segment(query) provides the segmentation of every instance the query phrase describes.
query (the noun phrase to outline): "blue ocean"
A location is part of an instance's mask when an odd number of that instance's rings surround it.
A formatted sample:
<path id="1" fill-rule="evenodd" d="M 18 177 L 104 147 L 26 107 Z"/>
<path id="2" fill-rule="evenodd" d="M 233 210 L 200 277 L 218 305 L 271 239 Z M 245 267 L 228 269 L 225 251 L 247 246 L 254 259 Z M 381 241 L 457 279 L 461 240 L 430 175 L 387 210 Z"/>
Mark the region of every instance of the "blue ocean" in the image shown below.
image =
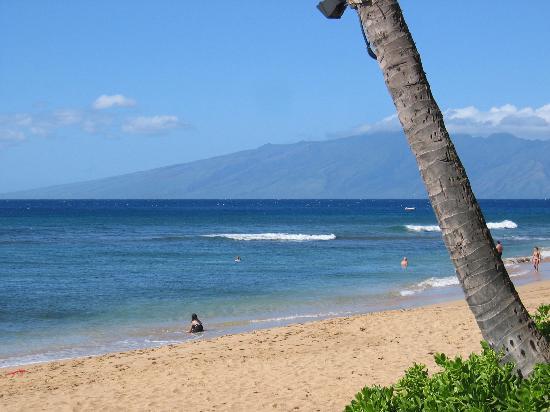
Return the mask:
<path id="1" fill-rule="evenodd" d="M 431 207 L 427 200 L 98 200 L 43 201 L 0 200 L 0 367 L 161 345 L 286 324 L 386 309 L 406 307 L 463 297 L 458 284 Z M 550 200 L 484 200 L 481 205 L 494 239 L 503 241 L 504 257 L 529 256 L 534 246 L 550 248 Z M 207 330 L 199 336 L 186 334 L 192 313 L 198 313 Z M 536 281 L 538 276 L 524 268 L 513 273 L 515 282 Z M 399 262 L 405 255 L 409 261 L 408 269 L 402 269 Z"/>

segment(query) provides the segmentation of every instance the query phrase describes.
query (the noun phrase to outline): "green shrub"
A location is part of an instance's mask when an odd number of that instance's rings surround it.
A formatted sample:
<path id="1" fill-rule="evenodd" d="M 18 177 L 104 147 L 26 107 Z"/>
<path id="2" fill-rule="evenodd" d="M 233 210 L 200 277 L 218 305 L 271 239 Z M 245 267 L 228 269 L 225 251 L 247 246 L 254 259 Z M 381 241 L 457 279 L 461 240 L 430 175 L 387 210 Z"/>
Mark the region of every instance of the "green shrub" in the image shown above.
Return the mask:
<path id="1" fill-rule="evenodd" d="M 353 401 L 345 408 L 345 412 L 442 411 L 469 411 L 473 412 L 512 411 L 550 411 L 550 364 L 538 365 L 529 379 L 523 379 L 514 374 L 513 364 L 499 364 L 501 356 L 495 353 L 486 343 L 482 342 L 483 350 L 481 354 L 471 354 L 467 361 L 459 357 L 451 359 L 442 354 L 436 354 L 435 361 L 443 370 L 429 377 L 425 366 L 416 364 L 406 371 L 405 376 L 395 385 L 388 387 L 365 387 L 358 393 Z"/>
<path id="2" fill-rule="evenodd" d="M 537 310 L 532 316 L 536 326 L 540 331 L 546 338 L 546 339 L 550 339 L 550 305 L 540 305 Z"/>
<path id="3" fill-rule="evenodd" d="M 496 411 L 550 411 L 550 364 L 537 365 L 531 376 L 526 380 L 515 375 L 513 364 L 500 364 L 501 356 L 495 352 L 483 341 L 481 355 L 471 354 L 467 360 L 457 357 L 453 360 L 440 353 L 435 356 L 435 361 L 443 370 L 429 377 L 425 365 L 415 364 L 405 372 L 405 376 L 395 385 L 388 387 L 373 386 L 363 388 L 346 408 L 345 412 L 380 412 L 453 411 L 489 412 Z M 532 316 L 536 326 L 546 338 L 550 340 L 550 305 L 541 305 Z"/>

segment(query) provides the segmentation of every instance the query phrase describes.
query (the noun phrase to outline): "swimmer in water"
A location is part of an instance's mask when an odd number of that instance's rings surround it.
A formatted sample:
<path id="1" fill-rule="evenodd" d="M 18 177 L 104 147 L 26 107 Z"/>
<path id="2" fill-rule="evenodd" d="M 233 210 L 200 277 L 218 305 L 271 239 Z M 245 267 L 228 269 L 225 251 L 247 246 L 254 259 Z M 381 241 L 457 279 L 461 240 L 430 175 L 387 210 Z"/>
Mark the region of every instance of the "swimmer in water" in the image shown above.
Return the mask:
<path id="1" fill-rule="evenodd" d="M 536 272 L 540 271 L 539 270 L 539 266 L 541 262 L 542 258 L 541 253 L 538 247 L 535 247 L 533 251 L 532 260 L 533 265 Z"/>
<path id="2" fill-rule="evenodd" d="M 401 262 L 401 266 L 404 270 L 405 269 L 408 267 L 408 261 L 407 257 L 403 257 L 402 261 Z"/>
<path id="3" fill-rule="evenodd" d="M 203 332 L 204 330 L 202 323 L 198 318 L 198 316 L 194 313 L 193 312 L 192 317 L 191 326 L 188 332 L 189 333 L 194 333 Z"/>

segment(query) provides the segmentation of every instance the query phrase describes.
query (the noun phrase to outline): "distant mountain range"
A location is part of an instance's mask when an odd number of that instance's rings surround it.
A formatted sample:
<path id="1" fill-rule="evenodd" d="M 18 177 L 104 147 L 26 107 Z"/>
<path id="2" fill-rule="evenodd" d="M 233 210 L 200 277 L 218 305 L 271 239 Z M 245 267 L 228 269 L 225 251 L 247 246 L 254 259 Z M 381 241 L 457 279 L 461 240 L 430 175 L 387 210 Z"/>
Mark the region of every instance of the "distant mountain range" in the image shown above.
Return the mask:
<path id="1" fill-rule="evenodd" d="M 402 133 L 380 133 L 323 141 L 300 142 L 292 144 L 267 144 L 258 148 L 218 157 L 101 179 L 3 194 L 0 198 L 57 199 L 168 198 L 371 198 L 423 198 L 427 196 L 413 156 Z M 524 140 L 506 133 L 483 138 L 476 138 L 465 135 L 455 135 L 453 139 L 478 198 L 550 198 L 550 141 Z"/>

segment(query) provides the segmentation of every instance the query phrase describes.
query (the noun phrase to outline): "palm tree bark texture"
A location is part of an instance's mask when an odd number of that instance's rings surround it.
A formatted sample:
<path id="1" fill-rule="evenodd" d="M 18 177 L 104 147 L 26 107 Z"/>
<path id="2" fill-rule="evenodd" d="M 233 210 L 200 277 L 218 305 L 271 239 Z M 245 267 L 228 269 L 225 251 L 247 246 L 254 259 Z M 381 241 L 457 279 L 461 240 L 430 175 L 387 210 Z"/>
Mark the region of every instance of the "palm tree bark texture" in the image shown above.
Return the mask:
<path id="1" fill-rule="evenodd" d="M 538 331 L 522 303 L 496 250 L 493 240 L 462 164 L 446 129 L 441 112 L 433 96 L 417 50 L 397 0 L 348 0 L 348 4 L 358 12 L 365 32 L 373 47 L 387 86 L 396 107 L 399 118 L 410 146 L 415 156 L 446 245 L 469 306 L 474 315 L 484 338 L 494 349 L 504 351 L 504 361 L 514 362 L 520 375 L 527 376 L 531 373 L 536 363 L 550 362 L 550 350 L 548 342 Z"/>

